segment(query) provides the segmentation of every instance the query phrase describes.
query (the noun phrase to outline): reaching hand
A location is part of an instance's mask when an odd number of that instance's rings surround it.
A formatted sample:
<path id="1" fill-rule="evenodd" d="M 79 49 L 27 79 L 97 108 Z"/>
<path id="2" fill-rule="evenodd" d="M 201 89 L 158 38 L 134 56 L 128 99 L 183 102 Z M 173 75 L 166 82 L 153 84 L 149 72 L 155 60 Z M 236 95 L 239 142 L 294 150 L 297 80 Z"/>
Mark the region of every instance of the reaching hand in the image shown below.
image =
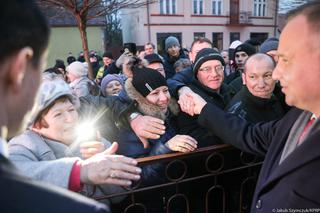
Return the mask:
<path id="1" fill-rule="evenodd" d="M 80 178 L 82 183 L 98 185 L 99 184 L 111 184 L 123 186 L 130 186 L 132 182 L 140 179 L 141 169 L 137 167 L 137 161 L 131 158 L 120 155 L 114 155 L 118 148 L 118 144 L 113 142 L 112 146 L 103 152 L 95 155 L 88 159 L 82 161 L 81 166 L 81 171 Z"/>
<path id="2" fill-rule="evenodd" d="M 89 141 L 85 142 L 82 142 L 80 145 L 80 153 L 81 153 L 83 158 L 86 159 L 91 157 L 96 154 L 103 152 L 105 149 L 105 147 L 103 143 L 99 141 Z"/>
<path id="3" fill-rule="evenodd" d="M 197 147 L 197 141 L 193 138 L 191 136 L 185 135 L 176 135 L 176 136 L 172 138 L 167 142 L 166 141 L 166 146 L 173 151 L 186 152 L 190 152 L 196 149 Z"/>
<path id="4" fill-rule="evenodd" d="M 148 116 L 144 116 L 140 115 L 130 122 L 131 127 L 135 133 L 139 138 L 143 144 L 144 148 L 146 148 L 150 145 L 147 139 L 156 139 L 160 138 L 160 135 L 164 134 L 165 130 L 164 121 L 160 119 L 154 117 Z"/>
<path id="5" fill-rule="evenodd" d="M 194 115 L 194 104 L 192 100 L 186 95 L 189 93 L 193 93 L 193 91 L 188 87 L 185 86 L 179 89 L 179 98 L 178 102 L 182 111 L 192 116 Z"/>
<path id="6" fill-rule="evenodd" d="M 178 103 L 180 104 L 181 110 L 188 114 L 192 116 L 195 114 L 200 114 L 203 108 L 207 103 L 202 97 L 197 94 L 192 92 L 193 93 L 188 93 L 186 94 L 186 98 L 193 103 L 193 111 L 185 110 L 181 107 L 180 99 Z"/>
<path id="7" fill-rule="evenodd" d="M 101 137 L 100 131 L 97 131 L 96 140 L 97 141 L 86 141 L 81 143 L 80 146 L 80 153 L 81 153 L 83 158 L 86 159 L 91 157 L 96 154 L 103 152 L 106 148 L 106 144 L 102 142 L 107 140 Z M 107 141 L 108 144 L 111 142 Z"/>

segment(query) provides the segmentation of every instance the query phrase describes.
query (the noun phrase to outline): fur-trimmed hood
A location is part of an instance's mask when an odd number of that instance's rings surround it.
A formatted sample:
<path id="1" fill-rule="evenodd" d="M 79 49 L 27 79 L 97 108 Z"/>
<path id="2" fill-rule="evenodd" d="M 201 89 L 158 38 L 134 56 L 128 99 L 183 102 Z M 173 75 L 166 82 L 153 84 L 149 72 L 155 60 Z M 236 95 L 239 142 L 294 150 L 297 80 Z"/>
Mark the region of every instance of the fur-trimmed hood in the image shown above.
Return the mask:
<path id="1" fill-rule="evenodd" d="M 132 79 L 128 78 L 125 83 L 125 89 L 129 98 L 133 100 L 137 103 L 137 107 L 139 111 L 145 115 L 156 117 L 160 119 L 165 120 L 167 116 L 167 113 L 162 112 L 162 110 L 157 106 L 151 103 L 136 90 L 132 84 Z M 173 115 L 178 115 L 178 114 L 180 110 L 179 106 L 177 102 L 174 98 L 171 97 L 170 100 L 168 108 Z"/>

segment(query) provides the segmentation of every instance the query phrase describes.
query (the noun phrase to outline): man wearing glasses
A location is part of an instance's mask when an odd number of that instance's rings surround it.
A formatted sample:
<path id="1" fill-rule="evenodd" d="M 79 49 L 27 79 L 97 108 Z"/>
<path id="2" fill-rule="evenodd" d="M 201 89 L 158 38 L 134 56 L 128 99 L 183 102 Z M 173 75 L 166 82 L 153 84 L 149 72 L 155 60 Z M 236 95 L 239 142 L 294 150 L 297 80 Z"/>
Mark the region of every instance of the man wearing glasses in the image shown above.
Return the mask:
<path id="1" fill-rule="evenodd" d="M 211 48 L 205 48 L 200 50 L 196 56 L 193 67 L 194 79 L 188 86 L 191 90 L 199 95 L 204 99 L 209 102 L 217 106 L 222 109 L 224 109 L 227 103 L 230 101 L 232 92 L 228 86 L 223 83 L 224 77 L 224 67 L 225 63 L 223 58 L 220 53 L 216 51 Z M 198 125 L 196 116 L 193 117 L 183 112 L 182 111 L 178 117 L 178 125 L 180 129 L 180 133 L 189 135 L 195 138 L 198 142 L 199 147 L 203 147 L 209 145 L 221 143 L 220 139 L 219 139 L 204 128 Z"/>

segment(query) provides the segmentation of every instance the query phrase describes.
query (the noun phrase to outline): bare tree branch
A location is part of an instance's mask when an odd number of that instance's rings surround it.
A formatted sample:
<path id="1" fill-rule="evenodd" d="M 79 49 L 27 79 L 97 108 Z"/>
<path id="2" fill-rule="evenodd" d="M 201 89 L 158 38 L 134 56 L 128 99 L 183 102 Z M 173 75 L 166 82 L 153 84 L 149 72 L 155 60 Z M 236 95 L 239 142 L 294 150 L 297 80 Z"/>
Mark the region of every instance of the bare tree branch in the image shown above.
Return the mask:
<path id="1" fill-rule="evenodd" d="M 77 23 L 81 37 L 82 45 L 86 61 L 88 62 L 89 68 L 89 78 L 94 79 L 93 73 L 91 65 L 89 61 L 89 53 L 88 46 L 86 29 L 87 25 L 87 21 L 97 18 L 106 16 L 115 13 L 121 9 L 128 8 L 137 8 L 154 2 L 155 0 L 102 0 L 37 0 L 40 6 L 44 8 L 47 7 L 55 7 L 60 13 L 63 9 L 69 12 L 73 16 Z"/>

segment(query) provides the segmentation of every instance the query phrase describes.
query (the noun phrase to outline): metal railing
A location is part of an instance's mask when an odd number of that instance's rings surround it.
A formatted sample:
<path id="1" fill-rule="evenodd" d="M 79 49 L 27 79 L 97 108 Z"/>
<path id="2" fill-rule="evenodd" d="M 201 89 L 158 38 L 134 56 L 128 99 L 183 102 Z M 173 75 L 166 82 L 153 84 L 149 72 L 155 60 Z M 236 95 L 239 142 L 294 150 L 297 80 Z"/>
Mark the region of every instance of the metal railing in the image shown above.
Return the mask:
<path id="1" fill-rule="evenodd" d="M 190 153 L 173 153 L 156 156 L 142 158 L 138 158 L 139 166 L 145 166 L 155 164 L 161 164 L 164 168 L 161 174 L 165 181 L 152 185 L 146 186 L 141 183 L 136 183 L 132 188 L 128 188 L 127 191 L 102 197 L 93 198 L 100 201 L 114 197 L 127 196 L 121 203 L 112 206 L 112 212 L 134 212 L 138 213 L 153 212 L 185 212 L 189 213 L 196 212 L 219 212 L 217 213 L 237 212 L 242 213 L 249 212 L 254 189 L 257 177 L 260 169 L 261 161 L 258 157 L 246 154 L 236 149 L 229 145 L 217 145 L 203 148 Z"/>

